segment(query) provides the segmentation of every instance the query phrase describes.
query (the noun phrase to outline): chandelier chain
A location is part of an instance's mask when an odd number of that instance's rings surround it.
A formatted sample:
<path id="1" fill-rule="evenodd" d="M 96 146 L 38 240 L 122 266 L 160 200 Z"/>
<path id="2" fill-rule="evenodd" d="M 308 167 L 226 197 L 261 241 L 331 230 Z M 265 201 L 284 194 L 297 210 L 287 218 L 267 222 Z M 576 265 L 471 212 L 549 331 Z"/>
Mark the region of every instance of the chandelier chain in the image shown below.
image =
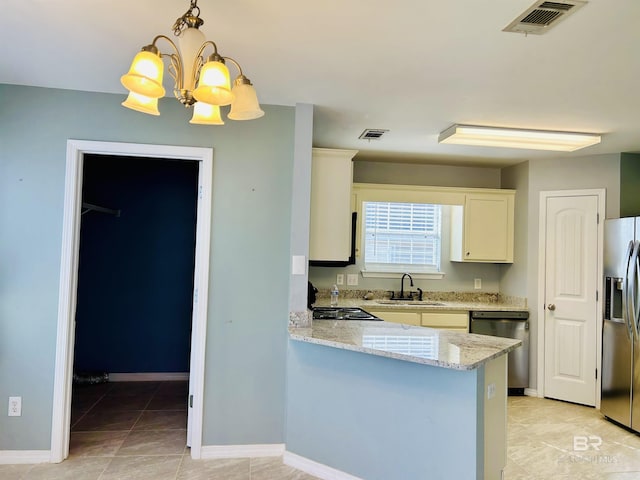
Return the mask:
<path id="1" fill-rule="evenodd" d="M 197 0 L 190 0 L 190 7 L 182 16 L 177 19 L 172 28 L 174 35 L 179 36 L 182 31 L 190 26 L 190 19 L 197 19 L 198 26 L 204 23 L 199 17 L 200 13 L 200 9 L 197 5 Z"/>

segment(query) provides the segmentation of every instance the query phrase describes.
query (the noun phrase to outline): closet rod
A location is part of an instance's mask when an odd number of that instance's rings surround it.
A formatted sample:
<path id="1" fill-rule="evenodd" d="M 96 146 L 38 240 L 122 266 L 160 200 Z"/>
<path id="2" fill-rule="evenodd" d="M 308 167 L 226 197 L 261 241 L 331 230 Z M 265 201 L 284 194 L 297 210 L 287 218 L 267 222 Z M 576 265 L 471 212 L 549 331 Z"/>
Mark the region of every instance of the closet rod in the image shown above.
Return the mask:
<path id="1" fill-rule="evenodd" d="M 99 206 L 84 202 L 82 204 L 83 209 L 82 214 L 88 213 L 90 211 L 94 211 L 113 215 L 120 218 L 121 209 L 117 209 L 117 210 Z"/>

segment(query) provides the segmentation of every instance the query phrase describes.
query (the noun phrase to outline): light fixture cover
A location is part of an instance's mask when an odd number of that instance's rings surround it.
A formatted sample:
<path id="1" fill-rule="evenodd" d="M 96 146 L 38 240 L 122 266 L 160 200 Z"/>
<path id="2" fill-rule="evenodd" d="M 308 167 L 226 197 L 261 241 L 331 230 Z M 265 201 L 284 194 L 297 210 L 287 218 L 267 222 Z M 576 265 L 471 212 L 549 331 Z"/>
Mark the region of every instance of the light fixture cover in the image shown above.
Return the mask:
<path id="1" fill-rule="evenodd" d="M 231 105 L 231 108 L 227 118 L 234 120 L 250 120 L 262 117 L 265 113 L 260 107 L 255 89 L 251 84 L 245 84 L 238 84 L 234 85 L 232 92 L 235 98 Z"/>
<path id="2" fill-rule="evenodd" d="M 121 104 L 126 107 L 140 112 L 158 116 L 160 114 L 158 108 L 158 98 L 153 98 L 144 96 L 131 91 L 128 96 L 126 100 Z"/>
<path id="3" fill-rule="evenodd" d="M 205 43 L 206 39 L 205 35 L 197 28 L 193 27 L 189 27 L 180 33 L 178 37 L 178 45 L 183 66 L 183 88 L 192 92 L 196 84 L 193 70 L 193 65 L 196 63 L 197 55 L 201 46 Z"/>
<path id="4" fill-rule="evenodd" d="M 220 107 L 215 105 L 211 105 L 201 102 L 196 102 L 193 107 L 194 109 L 192 118 L 190 121 L 191 124 L 216 125 L 224 125 L 224 122 L 221 117 Z"/>
<path id="5" fill-rule="evenodd" d="M 219 61 L 208 61 L 201 69 L 198 86 L 193 92 L 193 96 L 198 100 L 213 105 L 223 106 L 228 105 L 233 101 L 233 95 L 231 92 L 229 71 L 225 64 Z"/>
<path id="6" fill-rule="evenodd" d="M 558 151 L 565 151 L 569 152 L 600 143 L 602 137 L 596 134 L 522 129 L 494 127 L 465 125 L 453 125 L 439 134 L 438 143 L 469 145 L 495 147 L 530 149 Z"/>
<path id="7" fill-rule="evenodd" d="M 130 91 L 147 97 L 156 98 L 164 96 L 165 90 L 162 84 L 163 80 L 163 68 L 164 66 L 161 57 L 149 51 L 141 51 L 135 56 L 130 68 L 129 72 L 121 77 L 121 83 Z"/>

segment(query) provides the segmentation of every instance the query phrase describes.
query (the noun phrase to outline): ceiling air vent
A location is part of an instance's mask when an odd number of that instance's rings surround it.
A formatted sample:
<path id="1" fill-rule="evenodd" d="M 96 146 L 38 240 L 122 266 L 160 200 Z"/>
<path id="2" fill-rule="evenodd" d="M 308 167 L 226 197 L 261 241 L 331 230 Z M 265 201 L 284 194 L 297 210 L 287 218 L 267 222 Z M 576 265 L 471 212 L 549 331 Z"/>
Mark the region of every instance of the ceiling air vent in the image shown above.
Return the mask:
<path id="1" fill-rule="evenodd" d="M 532 34 L 544 34 L 552 27 L 558 24 L 560 21 L 565 19 L 587 3 L 585 0 L 564 0 L 559 2 L 551 1 L 538 1 L 519 16 L 502 31 L 509 32 Z"/>
<path id="2" fill-rule="evenodd" d="M 372 140 L 380 140 L 383 135 L 390 130 L 382 129 L 366 129 L 360 134 L 359 139 Z"/>

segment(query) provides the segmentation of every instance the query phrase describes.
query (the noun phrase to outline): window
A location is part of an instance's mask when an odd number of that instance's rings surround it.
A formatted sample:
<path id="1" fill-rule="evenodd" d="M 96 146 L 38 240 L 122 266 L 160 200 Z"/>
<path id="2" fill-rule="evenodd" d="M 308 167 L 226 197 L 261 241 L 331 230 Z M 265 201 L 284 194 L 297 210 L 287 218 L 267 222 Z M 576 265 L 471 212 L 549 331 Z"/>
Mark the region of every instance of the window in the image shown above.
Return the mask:
<path id="1" fill-rule="evenodd" d="M 364 263 L 366 271 L 390 272 L 435 273 L 440 272 L 441 232 L 441 205 L 416 203 L 371 202 L 364 202 Z"/>

